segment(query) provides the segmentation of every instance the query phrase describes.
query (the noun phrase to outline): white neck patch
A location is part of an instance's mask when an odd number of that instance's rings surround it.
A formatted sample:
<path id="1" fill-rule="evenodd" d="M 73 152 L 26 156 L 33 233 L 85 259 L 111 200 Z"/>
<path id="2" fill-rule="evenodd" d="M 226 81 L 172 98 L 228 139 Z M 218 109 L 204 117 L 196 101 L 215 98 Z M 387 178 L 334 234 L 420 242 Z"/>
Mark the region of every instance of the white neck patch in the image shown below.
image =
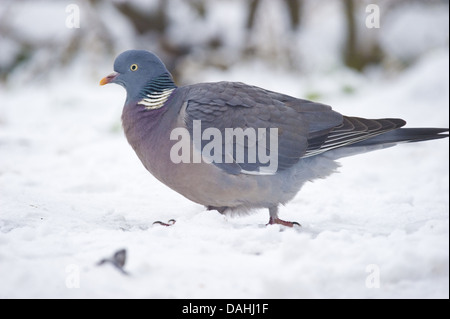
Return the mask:
<path id="1" fill-rule="evenodd" d="M 171 94 L 175 88 L 170 88 L 172 89 L 166 89 L 161 92 L 156 92 L 152 94 L 147 94 L 145 98 L 138 102 L 137 104 L 146 106 L 145 107 L 145 109 L 152 110 L 161 108 L 168 99 Z"/>

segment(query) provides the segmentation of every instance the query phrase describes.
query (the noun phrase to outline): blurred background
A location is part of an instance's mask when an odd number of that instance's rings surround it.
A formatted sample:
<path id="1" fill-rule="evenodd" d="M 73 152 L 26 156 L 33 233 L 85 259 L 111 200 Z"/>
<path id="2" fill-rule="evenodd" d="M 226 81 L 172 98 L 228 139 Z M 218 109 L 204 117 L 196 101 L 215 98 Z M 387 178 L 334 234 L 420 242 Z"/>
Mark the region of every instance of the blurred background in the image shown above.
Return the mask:
<path id="1" fill-rule="evenodd" d="M 286 70 L 304 76 L 320 73 L 325 74 L 344 68 L 361 72 L 377 71 L 392 74 L 401 72 L 417 61 L 421 56 L 439 48 L 448 47 L 449 35 L 448 1 L 442 0 L 332 0 L 285 0 L 279 1 L 257 0 L 131 0 L 84 0 L 79 1 L 25 0 L 14 1 L 2 0 L 0 10 L 0 80 L 3 85 L 12 77 L 20 73 L 20 80 L 46 81 L 53 71 L 63 69 L 75 63 L 98 78 L 98 69 L 106 64 L 112 66 L 113 58 L 124 50 L 132 48 L 148 49 L 159 55 L 179 82 L 188 83 L 197 80 L 197 76 L 205 70 L 225 71 L 243 64 L 262 64 L 276 70 Z M 378 13 L 371 6 L 374 2 L 378 7 Z"/>
<path id="2" fill-rule="evenodd" d="M 302 230 L 296 233 L 263 226 L 267 221 L 267 211 L 231 220 L 191 202 L 160 183 L 145 170 L 124 137 L 120 119 L 126 91 L 116 85 L 99 86 L 100 79 L 112 72 L 115 56 L 128 49 L 148 49 L 161 56 L 179 86 L 208 81 L 238 81 L 298 97 L 319 101 L 346 115 L 374 118 L 403 117 L 410 127 L 449 127 L 449 2 L 434 0 L 135 0 L 0 0 L 0 297 L 108 297 L 205 298 L 392 297 L 448 297 L 448 224 L 449 193 L 448 140 L 411 144 L 342 159 L 340 173 L 304 186 L 298 196 L 281 210 L 282 219 L 302 222 Z M 122 247 L 130 252 L 126 268 L 133 276 L 124 277 L 114 269 L 94 265 Z M 366 265 L 380 264 L 382 282 L 381 289 L 366 289 Z M 73 265 L 80 270 L 81 289 L 67 289 L 67 267 Z M 178 226 L 168 229 L 152 226 L 153 221 L 176 218 Z"/>

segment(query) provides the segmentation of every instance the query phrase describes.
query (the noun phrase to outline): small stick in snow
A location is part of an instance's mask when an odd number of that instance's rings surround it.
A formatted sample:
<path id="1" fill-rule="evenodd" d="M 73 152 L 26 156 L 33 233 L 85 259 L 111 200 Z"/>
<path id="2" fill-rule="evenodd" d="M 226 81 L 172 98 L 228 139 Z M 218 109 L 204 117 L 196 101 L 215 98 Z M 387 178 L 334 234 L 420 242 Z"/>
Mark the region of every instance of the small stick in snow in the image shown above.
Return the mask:
<path id="1" fill-rule="evenodd" d="M 125 264 L 126 260 L 126 249 L 122 249 L 114 253 L 114 255 L 110 258 L 106 258 L 101 260 L 97 265 L 99 266 L 104 264 L 105 263 L 110 263 L 114 265 L 119 271 L 126 275 L 128 275 L 128 274 L 123 268 Z"/>

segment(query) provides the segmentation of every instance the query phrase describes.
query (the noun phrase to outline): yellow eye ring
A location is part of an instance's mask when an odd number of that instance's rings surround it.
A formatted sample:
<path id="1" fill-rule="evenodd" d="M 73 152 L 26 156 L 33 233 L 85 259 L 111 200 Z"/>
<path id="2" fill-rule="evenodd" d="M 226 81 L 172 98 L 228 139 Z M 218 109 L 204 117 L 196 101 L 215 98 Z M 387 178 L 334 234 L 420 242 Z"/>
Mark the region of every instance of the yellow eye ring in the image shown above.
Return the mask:
<path id="1" fill-rule="evenodd" d="M 130 66 L 130 70 L 132 71 L 136 71 L 138 69 L 138 65 L 137 64 L 133 64 Z"/>

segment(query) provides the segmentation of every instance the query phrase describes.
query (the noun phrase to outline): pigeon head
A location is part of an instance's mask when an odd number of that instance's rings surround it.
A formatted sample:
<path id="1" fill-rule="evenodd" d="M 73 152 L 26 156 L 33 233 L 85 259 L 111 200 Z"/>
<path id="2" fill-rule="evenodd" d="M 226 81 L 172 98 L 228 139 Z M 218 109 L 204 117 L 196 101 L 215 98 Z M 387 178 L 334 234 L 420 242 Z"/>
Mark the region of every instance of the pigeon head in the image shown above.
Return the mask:
<path id="1" fill-rule="evenodd" d="M 151 82 L 159 77 L 170 75 L 162 61 L 155 55 L 149 51 L 141 50 L 129 50 L 122 53 L 115 59 L 114 66 L 114 72 L 105 77 L 100 81 L 100 85 L 104 85 L 110 83 L 115 83 L 124 87 L 127 92 L 127 100 L 134 100 L 139 98 L 142 94 L 143 89 Z"/>

